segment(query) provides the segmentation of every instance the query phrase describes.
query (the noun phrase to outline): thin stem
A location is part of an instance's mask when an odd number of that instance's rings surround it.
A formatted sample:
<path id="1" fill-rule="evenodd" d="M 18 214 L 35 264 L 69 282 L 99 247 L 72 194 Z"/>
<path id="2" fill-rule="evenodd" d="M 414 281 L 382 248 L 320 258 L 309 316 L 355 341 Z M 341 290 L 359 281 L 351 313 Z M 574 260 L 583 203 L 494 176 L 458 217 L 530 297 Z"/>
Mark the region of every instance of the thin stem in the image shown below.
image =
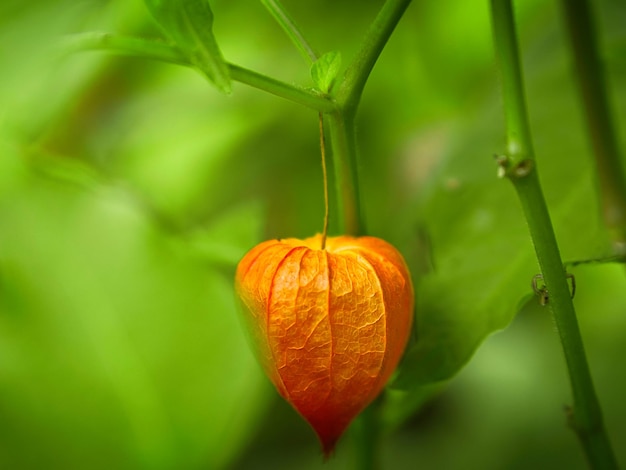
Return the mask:
<path id="1" fill-rule="evenodd" d="M 324 250 L 326 245 L 326 241 L 328 232 L 329 216 L 329 197 L 328 178 L 326 160 L 324 131 L 323 118 L 323 114 L 319 112 L 319 122 L 320 144 L 323 179 L 324 205 L 325 210 L 324 215 L 321 249 Z"/>
<path id="2" fill-rule="evenodd" d="M 549 292 L 549 301 L 560 338 L 569 373 L 574 405 L 570 412 L 569 423 L 578 436 L 591 467 L 598 469 L 614 469 L 618 468 L 608 436 L 604 427 L 602 413 L 586 358 L 585 351 L 560 254 L 548 211 L 536 171 L 531 171 L 529 175 L 515 180 L 514 185 L 521 203 L 531 234 L 543 277 Z"/>
<path id="3" fill-rule="evenodd" d="M 615 469 L 617 465 L 608 436 L 604 427 L 601 409 L 596 395 L 562 261 L 547 207 L 538 178 L 527 121 L 521 72 L 511 0 L 491 0 L 491 9 L 497 60 L 499 64 L 505 107 L 513 107 L 505 112 L 507 128 L 507 144 L 508 154 L 500 161 L 516 190 L 525 215 L 545 284 L 549 293 L 549 302 L 559 334 L 568 369 L 574 402 L 570 417 L 570 423 L 578 436 L 591 467 L 599 469 Z"/>
<path id="4" fill-rule="evenodd" d="M 347 69 L 342 83 L 338 90 L 337 99 L 344 107 L 347 112 L 354 114 L 358 105 L 365 85 L 370 73 L 382 51 L 411 0 L 387 0 L 370 26 L 357 54 Z"/>
<path id="5" fill-rule="evenodd" d="M 94 32 L 90 33 L 82 33 L 68 36 L 62 45 L 63 53 L 93 50 L 103 50 L 120 55 L 158 60 L 169 63 L 191 67 L 192 65 L 177 48 L 162 42 L 116 35 L 109 33 Z M 314 91 L 288 84 L 272 78 L 233 64 L 228 64 L 229 71 L 232 79 L 296 103 L 304 105 L 317 111 L 326 113 L 335 111 L 338 107 L 331 98 Z"/>
<path id="6" fill-rule="evenodd" d="M 305 59 L 306 60 L 311 63 L 317 60 L 317 55 L 314 50 L 306 40 L 299 27 L 295 21 L 283 6 L 278 0 L 261 0 L 261 2 L 272 15 L 287 34 Z"/>
<path id="7" fill-rule="evenodd" d="M 232 79 L 291 101 L 308 107 L 316 111 L 325 113 L 332 112 L 337 109 L 336 103 L 329 97 L 308 89 L 286 83 L 244 68 L 233 64 L 228 64 Z"/>
<path id="8" fill-rule="evenodd" d="M 600 59 L 593 20 L 593 13 L 587 0 L 563 0 L 562 4 L 570 42 L 574 53 L 576 72 L 594 152 L 600 191 L 603 218 L 610 231 L 618 253 L 626 256 L 626 172 L 620 154 L 618 140 L 609 104 L 607 84 L 602 63 Z"/>

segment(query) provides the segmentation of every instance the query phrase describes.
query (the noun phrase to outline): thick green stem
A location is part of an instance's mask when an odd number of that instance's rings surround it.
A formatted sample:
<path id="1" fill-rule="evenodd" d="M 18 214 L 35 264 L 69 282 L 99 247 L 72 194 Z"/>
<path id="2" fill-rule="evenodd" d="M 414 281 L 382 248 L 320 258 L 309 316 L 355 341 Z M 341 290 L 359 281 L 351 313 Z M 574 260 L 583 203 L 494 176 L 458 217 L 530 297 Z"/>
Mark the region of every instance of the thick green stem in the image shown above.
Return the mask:
<path id="1" fill-rule="evenodd" d="M 362 44 L 338 85 L 335 97 L 340 110 L 326 115 L 330 133 L 336 179 L 339 213 L 343 215 L 339 223 L 341 232 L 353 235 L 363 235 L 366 231 L 360 202 L 355 123 L 356 112 L 368 77 L 383 49 L 411 0 L 387 0 L 370 26 Z"/>
<path id="2" fill-rule="evenodd" d="M 591 467 L 598 469 L 616 469 L 617 465 L 608 436 L 604 427 L 601 409 L 596 395 L 562 261 L 549 214 L 539 181 L 532 148 L 527 116 L 511 0 L 491 0 L 491 7 L 496 55 L 500 70 L 503 92 L 507 130 L 507 154 L 499 160 L 503 174 L 508 176 L 515 187 L 525 215 L 545 284 L 549 293 L 549 303 L 556 323 L 568 369 L 574 402 L 570 417 L 570 423 L 578 436 Z"/>
<path id="3" fill-rule="evenodd" d="M 326 115 L 332 150 L 337 196 L 337 212 L 340 216 L 338 223 L 338 229 L 340 233 L 356 236 L 364 234 L 364 217 L 361 210 L 357 163 L 355 124 L 353 119 L 348 119 L 344 112 L 337 111 Z"/>
<path id="4" fill-rule="evenodd" d="M 365 85 L 371 71 L 397 24 L 403 15 L 411 0 L 387 0 L 370 26 L 358 52 L 345 72 L 344 78 L 338 89 L 336 97 L 338 102 L 341 103 L 347 113 L 355 114 Z"/>
<path id="5" fill-rule="evenodd" d="M 574 54 L 576 73 L 586 113 L 587 124 L 590 134 L 594 152 L 598 179 L 598 186 L 601 197 L 602 213 L 605 222 L 611 233 L 618 254 L 626 255 L 626 172 L 621 158 L 615 127 L 612 119 L 608 96 L 607 82 L 604 73 L 604 68 L 599 55 L 592 13 L 588 0 L 563 0 L 562 4 L 570 41 Z"/>
<path id="6" fill-rule="evenodd" d="M 509 170 L 519 167 L 528 158 L 533 158 L 534 153 L 529 129 L 524 89 L 522 82 L 521 63 L 515 35 L 512 29 L 513 25 L 506 21 L 496 21 L 494 16 L 493 27 L 496 48 L 499 57 L 506 54 L 506 64 L 500 64 L 501 85 L 504 102 L 505 119 L 507 128 L 507 155 L 510 165 Z M 512 15 L 509 1 L 492 1 L 492 10 L 494 15 L 501 17 L 506 14 Z"/>
<path id="7" fill-rule="evenodd" d="M 121 55 L 142 58 L 152 59 L 184 66 L 191 66 L 191 64 L 177 48 L 166 43 L 106 33 L 95 32 L 77 34 L 67 37 L 63 44 L 63 52 L 72 52 L 90 50 L 102 50 Z M 228 64 L 230 74 L 232 79 L 237 81 L 324 113 L 332 112 L 338 108 L 331 98 L 314 91 L 291 85 L 233 64 Z"/>

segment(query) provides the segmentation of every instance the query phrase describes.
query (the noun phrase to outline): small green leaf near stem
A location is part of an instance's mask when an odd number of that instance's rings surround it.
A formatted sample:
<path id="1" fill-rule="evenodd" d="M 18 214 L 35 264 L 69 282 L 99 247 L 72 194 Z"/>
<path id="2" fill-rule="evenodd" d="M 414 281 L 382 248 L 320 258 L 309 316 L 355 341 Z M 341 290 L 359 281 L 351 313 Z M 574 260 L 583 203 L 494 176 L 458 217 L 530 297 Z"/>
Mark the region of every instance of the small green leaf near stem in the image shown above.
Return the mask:
<path id="1" fill-rule="evenodd" d="M 339 51 L 331 51 L 324 54 L 312 64 L 310 72 L 314 83 L 321 92 L 325 94 L 329 94 L 338 76 L 341 65 L 341 55 Z"/>
<path id="2" fill-rule="evenodd" d="M 507 130 L 507 154 L 499 160 L 514 186 L 519 198 L 529 229 L 543 277 L 550 294 L 550 306 L 556 323 L 567 365 L 574 401 L 570 416 L 570 423 L 577 434 L 591 467 L 597 469 L 617 469 L 617 463 L 603 421 L 600 405 L 596 395 L 566 277 L 565 271 L 547 207 L 540 184 L 534 159 L 523 90 L 522 76 L 511 0 L 491 0 L 491 9 L 496 55 L 502 84 Z M 527 169 L 521 173 L 515 170 L 521 167 Z"/>

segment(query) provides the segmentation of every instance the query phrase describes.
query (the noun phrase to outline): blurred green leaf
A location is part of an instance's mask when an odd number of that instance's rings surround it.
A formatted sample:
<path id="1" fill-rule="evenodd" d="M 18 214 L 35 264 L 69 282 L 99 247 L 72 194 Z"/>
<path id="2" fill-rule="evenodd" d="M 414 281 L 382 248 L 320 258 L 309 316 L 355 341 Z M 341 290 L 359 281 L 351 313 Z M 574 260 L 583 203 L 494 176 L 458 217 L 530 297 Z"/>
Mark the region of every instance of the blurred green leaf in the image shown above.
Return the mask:
<path id="1" fill-rule="evenodd" d="M 231 90 L 231 84 L 228 67 L 224 60 L 212 30 L 213 24 L 213 15 L 208 0 L 145 0 L 146 5 L 167 36 L 172 39 L 181 50 L 198 69 L 221 91 L 229 94 Z"/>
<path id="2" fill-rule="evenodd" d="M 269 388 L 248 348 L 237 321 L 231 279 L 178 250 L 173 250 L 169 238 L 152 225 L 126 191 L 113 187 L 93 186 L 89 191 L 33 176 L 29 184 L 0 205 L 0 387 L 0 466 L 7 468 L 51 468 L 50 462 L 58 462 L 58 468 L 225 468 L 247 441 L 267 401 Z M 26 445 L 39 450 L 25 460 Z M 239 228 L 237 219 L 230 229 L 222 228 L 224 235 Z"/>
<path id="3" fill-rule="evenodd" d="M 312 64 L 311 69 L 311 76 L 316 86 L 324 93 L 328 93 L 331 89 L 338 76 L 341 66 L 342 59 L 340 51 L 330 51 L 323 55 Z"/>
<path id="4" fill-rule="evenodd" d="M 198 228 L 187 235 L 193 253 L 200 258 L 204 259 L 213 264 L 227 266 L 234 269 L 245 253 L 261 240 L 263 215 L 264 212 L 259 204 L 250 204 L 231 208 L 224 214 L 214 220 L 206 227 Z"/>
<path id="5" fill-rule="evenodd" d="M 0 129 L 0 155 L 3 155 L 0 159 L 0 203 L 5 198 L 9 197 L 21 184 L 27 176 L 28 172 L 25 164 L 18 151 L 14 142 L 10 142 L 3 134 Z"/>
<path id="6" fill-rule="evenodd" d="M 235 151 L 242 139 L 265 126 L 271 110 L 261 109 L 251 115 L 249 110 L 233 107 L 222 100 L 215 102 L 214 96 L 201 94 L 202 81 L 198 81 L 198 87 L 181 90 L 173 83 L 174 89 L 161 88 L 160 93 L 138 93 L 119 116 L 120 122 L 129 127 L 123 147 L 115 156 L 115 172 L 131 182 L 152 207 L 172 218 L 179 219 L 196 210 L 202 210 L 201 206 L 211 205 L 232 187 L 236 188 L 239 182 L 232 176 L 246 172 L 245 168 L 228 168 L 229 161 L 238 155 Z M 167 109 L 167 113 L 136 114 L 145 106 L 162 106 Z M 232 180 L 232 184 L 225 185 L 223 181 Z"/>

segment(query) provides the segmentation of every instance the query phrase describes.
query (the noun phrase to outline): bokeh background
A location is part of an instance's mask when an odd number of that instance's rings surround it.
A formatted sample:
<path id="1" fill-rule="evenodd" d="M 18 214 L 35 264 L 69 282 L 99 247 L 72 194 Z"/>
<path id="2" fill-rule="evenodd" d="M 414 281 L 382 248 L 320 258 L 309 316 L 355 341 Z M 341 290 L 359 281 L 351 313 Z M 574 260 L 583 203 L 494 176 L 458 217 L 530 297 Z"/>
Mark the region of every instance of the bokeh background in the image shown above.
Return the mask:
<path id="1" fill-rule="evenodd" d="M 340 443 L 336 455 L 324 465 L 313 432 L 275 393 L 251 356 L 237 318 L 232 283 L 236 263 L 249 248 L 269 237 L 308 236 L 322 229 L 323 201 L 316 112 L 235 82 L 231 96 L 222 95 L 191 69 L 97 52 L 63 53 L 64 37 L 84 31 L 110 31 L 150 38 L 162 36 L 141 0 L 3 0 L 0 6 L 0 468 L 15 469 L 289 469 L 350 469 L 354 462 L 351 432 Z M 380 59 L 365 90 L 358 119 L 362 188 L 369 232 L 394 242 L 408 257 L 418 290 L 418 336 L 434 359 L 405 366 L 412 387 L 388 392 L 381 452 L 382 468 L 486 469 L 587 468 L 574 435 L 565 425 L 564 407 L 571 402 L 563 358 L 550 314 L 532 298 L 529 283 L 537 269 L 520 209 L 508 182 L 496 180 L 492 155 L 502 150 L 504 133 L 493 56 L 487 1 L 414 1 Z M 606 255 L 606 238 L 598 220 L 591 156 L 558 2 L 516 2 L 533 133 L 543 182 L 565 260 Z M 590 264 L 573 268 L 578 287 L 575 302 L 594 378 L 618 458 L 626 465 L 626 269 L 617 264 Z M 259 2 L 214 0 L 215 34 L 226 60 L 292 83 L 312 86 L 306 64 Z M 347 63 L 382 1 L 283 1 L 320 52 L 339 50 Z M 626 4 L 618 0 L 593 1 L 621 147 L 626 148 Z"/>

